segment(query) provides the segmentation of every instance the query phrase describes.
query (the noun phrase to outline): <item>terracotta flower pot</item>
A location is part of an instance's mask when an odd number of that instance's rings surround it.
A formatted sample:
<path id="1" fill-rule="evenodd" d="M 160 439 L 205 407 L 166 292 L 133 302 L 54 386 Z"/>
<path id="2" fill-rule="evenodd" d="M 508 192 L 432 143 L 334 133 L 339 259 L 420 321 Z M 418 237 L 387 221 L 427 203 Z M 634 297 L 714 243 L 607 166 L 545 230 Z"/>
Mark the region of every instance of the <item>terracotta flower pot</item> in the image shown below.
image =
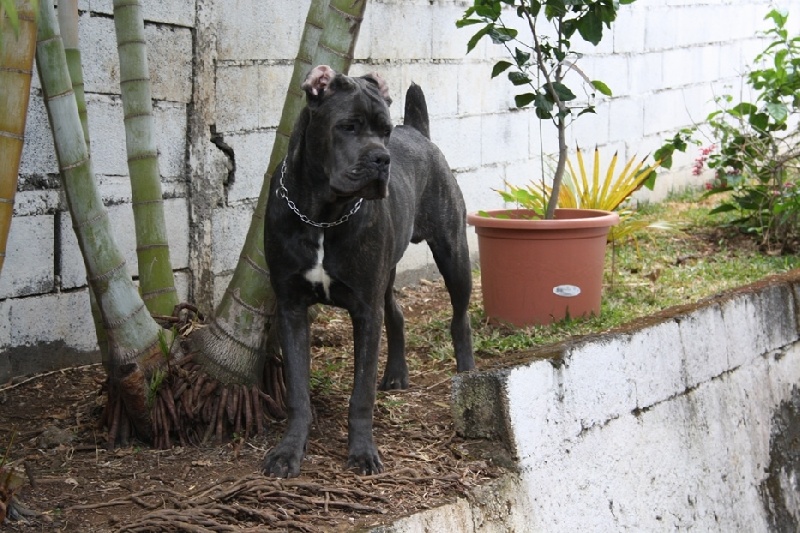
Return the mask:
<path id="1" fill-rule="evenodd" d="M 554 220 L 528 219 L 530 212 L 526 210 L 504 210 L 488 211 L 489 217 L 468 214 L 468 223 L 474 226 L 478 237 L 484 306 L 487 317 L 495 323 L 509 323 L 516 326 L 547 324 L 569 317 L 599 315 L 606 243 L 609 229 L 619 221 L 619 216 L 613 212 L 585 209 L 557 209 Z M 499 214 L 510 218 L 495 218 Z"/>

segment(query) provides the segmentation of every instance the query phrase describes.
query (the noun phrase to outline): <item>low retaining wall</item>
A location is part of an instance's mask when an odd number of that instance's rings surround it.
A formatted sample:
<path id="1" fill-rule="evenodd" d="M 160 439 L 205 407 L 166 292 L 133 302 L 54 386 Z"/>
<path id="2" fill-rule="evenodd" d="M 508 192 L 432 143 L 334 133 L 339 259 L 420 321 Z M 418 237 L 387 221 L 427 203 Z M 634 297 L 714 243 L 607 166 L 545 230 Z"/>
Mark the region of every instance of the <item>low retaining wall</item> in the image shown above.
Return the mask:
<path id="1" fill-rule="evenodd" d="M 674 309 L 630 327 L 531 353 L 530 363 L 511 368 L 456 376 L 454 384 L 454 410 L 458 432 L 469 437 L 495 439 L 516 459 L 518 471 L 477 490 L 465 499 L 400 520 L 374 531 L 397 533 L 432 531 L 658 531 L 692 529 L 700 531 L 797 531 L 800 526 L 800 493 L 797 486 L 800 469 L 800 271 L 734 290 L 696 305 Z"/>

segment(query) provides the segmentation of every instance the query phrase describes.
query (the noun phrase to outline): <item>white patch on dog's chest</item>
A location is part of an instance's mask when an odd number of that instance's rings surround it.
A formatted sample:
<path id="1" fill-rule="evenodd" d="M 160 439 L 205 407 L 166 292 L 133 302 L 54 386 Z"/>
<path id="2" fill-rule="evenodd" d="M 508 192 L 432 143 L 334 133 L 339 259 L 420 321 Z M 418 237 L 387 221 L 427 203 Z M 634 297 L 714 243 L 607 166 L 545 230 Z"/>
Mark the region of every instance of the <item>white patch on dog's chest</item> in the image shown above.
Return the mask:
<path id="1" fill-rule="evenodd" d="M 316 263 L 314 266 L 305 273 L 305 278 L 313 285 L 321 285 L 325 294 L 326 299 L 330 299 L 330 289 L 331 278 L 325 270 L 323 266 L 324 252 L 324 234 L 322 234 L 319 239 L 317 252 Z"/>

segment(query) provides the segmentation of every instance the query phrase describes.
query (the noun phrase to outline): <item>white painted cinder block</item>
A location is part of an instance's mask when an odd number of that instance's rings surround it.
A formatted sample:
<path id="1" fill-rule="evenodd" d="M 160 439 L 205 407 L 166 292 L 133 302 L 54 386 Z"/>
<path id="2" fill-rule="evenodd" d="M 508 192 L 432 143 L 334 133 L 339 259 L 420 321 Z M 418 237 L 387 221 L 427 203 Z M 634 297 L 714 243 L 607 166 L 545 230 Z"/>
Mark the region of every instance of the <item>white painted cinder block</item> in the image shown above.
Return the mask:
<path id="1" fill-rule="evenodd" d="M 290 2 L 283 0 L 232 0 L 218 6 L 218 41 L 217 51 L 219 60 L 244 60 L 280 58 L 293 60 L 296 56 L 310 0 L 294 0 Z"/>
<path id="2" fill-rule="evenodd" d="M 279 122 L 288 86 L 291 79 L 292 66 L 269 66 L 258 64 L 236 65 L 222 64 L 217 70 L 217 132 L 226 132 L 245 131 L 269 127 L 277 127 Z"/>
<path id="3" fill-rule="evenodd" d="M 194 2 L 165 2 L 162 0 L 141 0 L 142 14 L 146 22 L 152 21 L 190 27 L 194 25 L 195 11 Z M 85 11 L 84 4 L 89 4 L 92 11 L 109 15 L 113 14 L 113 3 L 107 0 L 80 0 L 79 5 L 80 11 Z"/>
<path id="4" fill-rule="evenodd" d="M 189 235 L 190 231 L 189 226 L 189 211 L 188 200 L 185 198 L 164 199 L 164 208 L 165 222 L 170 250 L 170 260 L 173 270 L 188 268 L 189 264 Z"/>
<path id="5" fill-rule="evenodd" d="M 23 217 L 35 215 L 40 215 L 53 212 L 60 206 L 60 195 L 59 191 L 53 190 L 36 190 L 32 191 L 17 191 L 14 200 L 14 217 Z"/>
<path id="6" fill-rule="evenodd" d="M 612 27 L 613 51 L 618 54 L 628 54 L 643 51 L 645 47 L 646 20 L 644 16 L 644 11 L 646 7 L 640 3 L 634 3 L 629 5 L 621 6 L 618 13 L 617 18 Z"/>
<path id="7" fill-rule="evenodd" d="M 530 149 L 529 138 L 529 124 L 530 114 L 526 112 L 518 112 L 505 115 L 482 115 L 481 120 L 482 143 L 480 148 L 482 164 L 494 164 L 529 158 Z"/>
<path id="8" fill-rule="evenodd" d="M 0 280 L 0 299 L 50 292 L 54 286 L 54 215 L 39 215 L 35 216 L 13 217 L 6 247 L 6 255 Z"/>
<path id="9" fill-rule="evenodd" d="M 186 129 L 187 119 L 187 108 L 185 104 L 166 102 L 154 102 L 153 115 L 159 161 L 159 169 L 161 177 L 183 177 L 186 172 L 185 158 L 187 142 L 187 133 Z"/>
<path id="10" fill-rule="evenodd" d="M 432 19 L 429 11 L 412 2 L 382 3 L 372 3 L 365 12 L 365 19 L 360 31 L 359 38 L 355 50 L 356 57 L 378 58 L 394 60 L 427 59 L 432 56 Z M 401 27 L 403 31 L 396 30 Z"/>
<path id="11" fill-rule="evenodd" d="M 153 98 L 188 103 L 191 97 L 192 36 L 189 29 L 145 24 L 145 38 L 147 42 L 147 54 L 152 94 Z M 118 53 L 113 19 L 102 17 L 91 17 L 85 14 L 80 18 L 79 37 L 82 51 L 85 89 L 88 93 L 120 94 L 119 82 L 120 78 Z"/>
<path id="12" fill-rule="evenodd" d="M 34 90 L 31 94 L 26 122 L 25 136 L 19 171 L 21 175 L 35 175 L 58 174 L 58 167 L 53 140 L 45 107 L 41 94 Z"/>
<path id="13" fill-rule="evenodd" d="M 448 3 L 442 2 L 430 13 L 432 21 L 431 50 L 433 58 L 441 59 L 460 60 L 464 58 L 467 52 L 467 44 L 470 38 L 474 33 L 476 26 L 459 29 L 456 25 L 456 21 L 461 19 L 466 8 L 463 4 L 456 2 L 452 5 Z"/>
<path id="14" fill-rule="evenodd" d="M 87 96 L 87 111 L 89 115 L 90 148 L 92 157 L 92 168 L 96 174 L 121 176 L 128 175 L 124 118 L 122 103 L 120 96 L 96 95 L 92 94 Z"/>
<path id="15" fill-rule="evenodd" d="M 625 371 L 635 387 L 637 409 L 647 409 L 685 390 L 685 381 L 683 377 L 684 346 L 681 342 L 678 323 L 673 320 L 668 320 L 630 333 L 630 342 L 625 347 Z"/>
<path id="16" fill-rule="evenodd" d="M 635 383 L 628 378 L 625 355 L 628 339 L 621 337 L 610 337 L 597 342 L 579 344 L 569 349 L 565 359 L 564 368 L 556 371 L 563 379 L 561 394 L 564 394 L 561 400 L 566 417 L 579 422 L 582 429 L 586 429 L 631 411 L 636 407 L 636 392 Z"/>
<path id="17" fill-rule="evenodd" d="M 698 384 L 712 379 L 729 370 L 728 357 L 729 351 L 721 309 L 717 306 L 709 306 L 694 312 L 690 315 L 679 318 L 679 331 L 683 346 L 682 352 L 683 356 L 682 372 L 686 387 L 692 388 Z"/>
<path id="18" fill-rule="evenodd" d="M 7 300 L 10 331 L 10 346 L 29 346 L 43 343 L 63 341 L 66 346 L 81 351 L 92 351 L 97 349 L 94 329 L 87 290 L 63 293 L 55 293 L 28 298 Z"/>
<path id="19" fill-rule="evenodd" d="M 480 145 L 481 147 L 481 116 L 471 116 L 436 120 L 431 123 L 431 137 L 444 154 L 451 168 L 460 169 L 470 169 L 479 167 L 482 163 Z"/>
<path id="20" fill-rule="evenodd" d="M 226 136 L 225 141 L 234 151 L 236 164 L 235 180 L 228 188 L 228 202 L 234 202 L 249 198 L 258 197 L 261 190 L 275 138 L 275 132 L 251 132 L 246 134 Z"/>
<path id="21" fill-rule="evenodd" d="M 215 210 L 212 220 L 213 272 L 217 274 L 228 272 L 234 269 L 239 258 L 252 217 L 254 206 L 248 202 L 221 209 Z"/>
<path id="22" fill-rule="evenodd" d="M 639 97 L 631 97 L 629 98 L 615 98 L 610 101 L 607 111 L 609 119 L 609 132 L 608 137 L 609 141 L 623 141 L 629 139 L 635 139 L 643 137 L 644 133 L 644 101 Z"/>
<path id="23" fill-rule="evenodd" d="M 502 187 L 503 168 L 495 166 L 494 167 L 482 167 L 478 169 L 466 171 L 461 171 L 456 174 L 457 181 L 462 191 L 468 212 L 476 212 L 480 210 L 500 209 L 504 207 L 501 197 L 490 189 L 497 184 L 497 188 Z"/>

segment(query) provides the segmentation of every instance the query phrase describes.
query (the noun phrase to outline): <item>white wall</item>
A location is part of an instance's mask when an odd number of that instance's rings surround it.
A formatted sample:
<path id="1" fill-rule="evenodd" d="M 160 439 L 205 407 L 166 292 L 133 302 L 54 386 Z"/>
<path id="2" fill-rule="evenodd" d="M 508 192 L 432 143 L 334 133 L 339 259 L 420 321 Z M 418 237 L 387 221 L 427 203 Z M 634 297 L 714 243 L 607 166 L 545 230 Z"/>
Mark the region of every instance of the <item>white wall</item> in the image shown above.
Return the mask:
<path id="1" fill-rule="evenodd" d="M 237 261 L 270 152 L 310 0 L 143 0 L 168 225 L 179 294 L 209 311 L 225 289 Z M 429 103 L 432 135 L 455 171 L 470 210 L 501 205 L 492 188 L 501 188 L 504 180 L 519 183 L 538 167 L 539 153 L 553 151 L 551 136 L 529 110 L 514 110 L 512 86 L 502 78 L 488 79 L 500 49 L 485 43 L 465 57 L 470 30 L 454 27 L 469 2 L 448 0 L 370 0 L 362 27 L 352 73 L 379 71 L 389 82 L 394 95 L 393 118 L 400 122 L 405 89 L 412 80 L 423 86 Z M 582 117 L 570 131 L 570 142 L 628 155 L 648 153 L 675 130 L 705 117 L 712 97 L 725 83 L 738 85 L 737 77 L 761 46 L 756 36 L 771 3 L 766 0 L 641 0 L 621 8 L 618 23 L 597 49 L 588 46 L 581 68 L 592 78 L 607 82 L 615 97 L 598 103 L 598 115 Z M 53 364 L 86 361 L 94 346 L 84 271 L 59 185 L 56 162 L 38 83 L 34 81 L 17 197 L 6 262 L 0 280 L 0 377 L 25 373 Z M 113 26 L 111 0 L 84 0 L 78 3 L 94 170 L 133 275 L 136 268 Z M 675 181 L 659 180 L 658 195 L 692 177 L 685 167 L 696 154 L 688 154 L 676 163 Z M 400 268 L 417 272 L 430 266 L 431 259 L 422 246 L 413 249 Z M 211 126 L 234 153 L 235 172 L 227 155 L 210 142 Z"/>

